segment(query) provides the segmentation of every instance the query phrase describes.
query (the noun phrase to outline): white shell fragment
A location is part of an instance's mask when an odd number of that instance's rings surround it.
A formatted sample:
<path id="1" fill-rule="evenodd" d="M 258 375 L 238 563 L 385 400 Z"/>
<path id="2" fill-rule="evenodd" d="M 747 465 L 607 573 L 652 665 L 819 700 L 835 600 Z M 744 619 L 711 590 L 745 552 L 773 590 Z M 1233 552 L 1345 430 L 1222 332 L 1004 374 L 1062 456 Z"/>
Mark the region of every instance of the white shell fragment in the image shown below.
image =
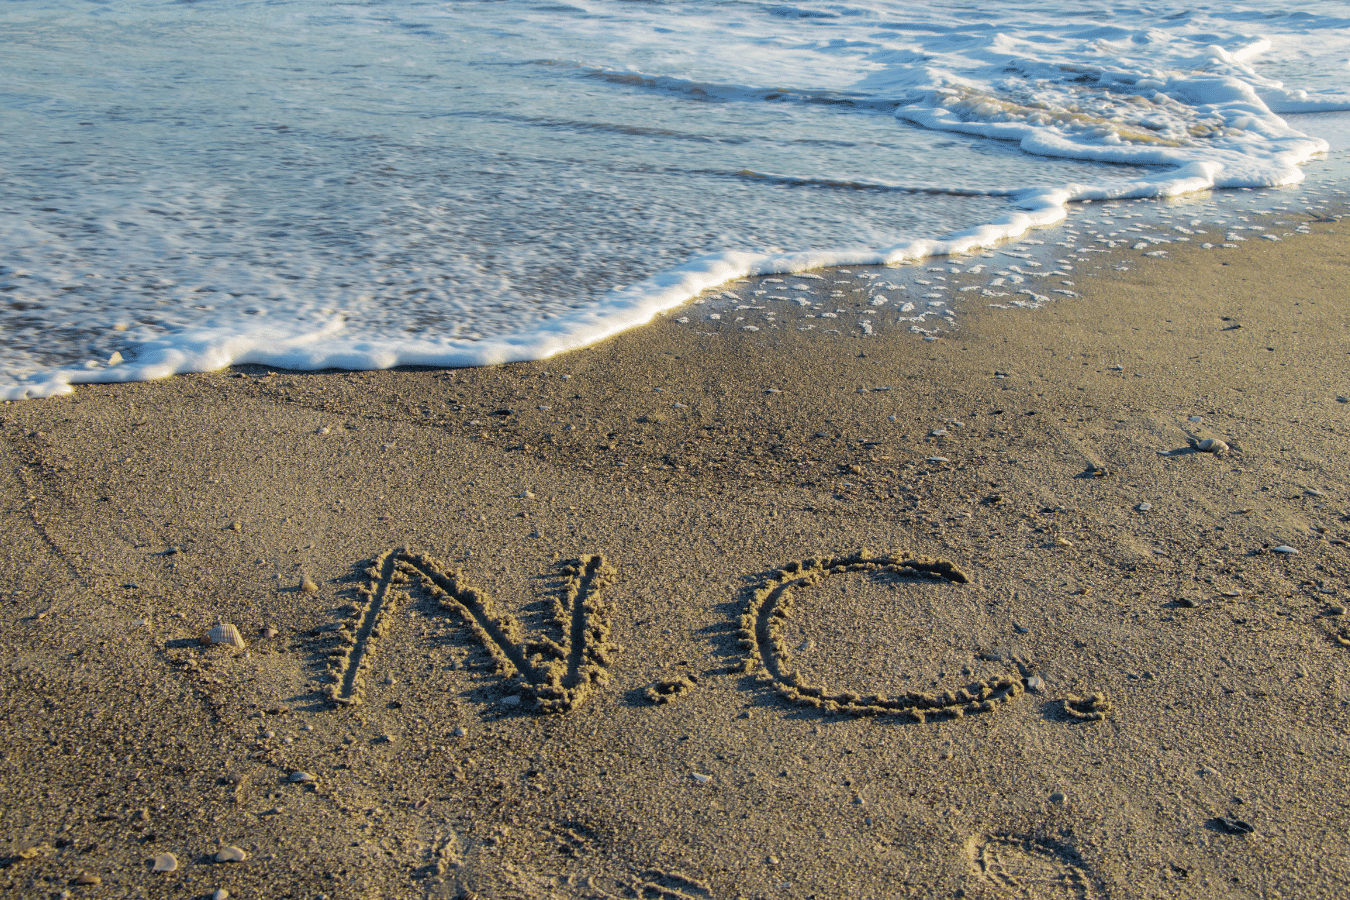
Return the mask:
<path id="1" fill-rule="evenodd" d="M 244 649 L 245 644 L 243 639 L 235 625 L 228 623 L 220 623 L 209 630 L 206 636 L 207 642 L 211 644 L 222 644 Z"/>
<path id="2" fill-rule="evenodd" d="M 1221 454 L 1228 451 L 1229 447 L 1224 441 L 1213 438 L 1208 438 L 1198 442 L 1196 448 L 1202 452 Z"/>
<path id="3" fill-rule="evenodd" d="M 179 863 L 173 853 L 163 853 L 156 856 L 154 860 L 153 871 L 158 873 L 161 872 L 167 873 L 177 871 Z"/>
<path id="4" fill-rule="evenodd" d="M 216 862 L 244 862 L 247 858 L 247 852 L 237 846 L 229 845 L 220 849 L 215 855 Z"/>
<path id="5" fill-rule="evenodd" d="M 1285 554 L 1298 554 L 1299 552 L 1296 548 L 1286 545 L 1280 545 L 1272 548 L 1271 552 Z"/>

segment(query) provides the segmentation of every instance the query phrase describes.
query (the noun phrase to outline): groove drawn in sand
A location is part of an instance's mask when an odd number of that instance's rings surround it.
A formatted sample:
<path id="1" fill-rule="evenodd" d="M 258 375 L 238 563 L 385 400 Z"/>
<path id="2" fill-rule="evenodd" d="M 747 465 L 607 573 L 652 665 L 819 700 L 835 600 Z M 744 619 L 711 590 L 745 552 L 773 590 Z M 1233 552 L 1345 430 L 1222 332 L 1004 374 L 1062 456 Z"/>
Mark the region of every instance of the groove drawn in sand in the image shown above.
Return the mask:
<path id="1" fill-rule="evenodd" d="M 876 557 L 864 550 L 852 555 L 790 563 L 770 576 L 766 585 L 753 593 L 740 623 L 739 640 L 747 654 L 742 670 L 770 683 L 785 698 L 797 704 L 857 716 L 893 716 L 916 722 L 991 711 L 1023 694 L 1026 685 L 1020 676 L 1006 675 L 978 681 L 964 687 L 939 693 L 909 692 L 893 697 L 830 691 L 824 687 L 808 684 L 792 665 L 792 658 L 785 644 L 784 626 L 792 608 L 793 591 L 818 585 L 831 576 L 852 573 L 878 573 L 946 581 L 955 584 L 968 584 L 969 578 L 950 561 L 894 554 Z"/>
<path id="2" fill-rule="evenodd" d="M 634 882 L 630 887 L 638 896 L 647 900 L 701 900 L 712 897 L 711 889 L 705 884 L 687 876 L 655 870 L 651 870 L 640 873 L 640 880 Z"/>
<path id="3" fill-rule="evenodd" d="M 430 556 L 396 548 L 381 554 L 367 571 L 370 581 L 359 590 L 365 604 L 357 606 L 353 619 L 340 625 L 342 640 L 331 661 L 328 698 L 337 705 L 358 705 L 363 699 L 363 680 L 371 667 L 378 639 L 383 635 L 388 617 L 408 595 L 404 588 L 414 582 L 438 601 L 440 607 L 457 615 L 493 659 L 496 670 L 518 683 L 522 693 L 544 712 L 566 712 L 583 703 L 594 686 L 605 684 L 615 646 L 609 641 L 608 608 L 598 595 L 615 580 L 615 573 L 598 554 L 582 558 L 563 569 L 567 577 L 561 597 L 554 596 L 551 621 L 560 633 L 560 641 L 544 636 L 525 641 L 520 624 L 510 616 L 497 614 L 488 595 L 468 585 L 464 572 L 448 568 Z"/>
<path id="4" fill-rule="evenodd" d="M 994 835 L 972 848 L 972 862 L 983 878 L 995 885 L 1005 896 L 1022 900 L 1093 900 L 1101 895 L 1095 878 L 1089 873 L 1080 856 L 1072 847 L 1055 841 L 1011 833 Z"/>

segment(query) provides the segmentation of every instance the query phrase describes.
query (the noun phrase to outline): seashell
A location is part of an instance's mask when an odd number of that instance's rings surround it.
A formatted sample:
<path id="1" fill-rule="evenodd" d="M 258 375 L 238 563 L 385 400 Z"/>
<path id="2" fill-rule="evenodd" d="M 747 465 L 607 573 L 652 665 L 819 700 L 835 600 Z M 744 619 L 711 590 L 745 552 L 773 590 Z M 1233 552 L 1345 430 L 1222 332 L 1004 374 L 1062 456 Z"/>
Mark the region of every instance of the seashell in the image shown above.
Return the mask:
<path id="1" fill-rule="evenodd" d="M 215 855 L 216 862 L 241 862 L 246 860 L 248 856 L 244 850 L 236 846 L 229 845 L 220 849 Z"/>
<path id="2" fill-rule="evenodd" d="M 318 585 L 307 575 L 303 575 L 300 582 L 299 591 L 307 593 L 315 593 L 319 591 Z"/>
<path id="3" fill-rule="evenodd" d="M 1271 548 L 1271 552 L 1284 554 L 1295 555 L 1300 553 L 1296 548 L 1286 545 L 1281 545 Z"/>
<path id="4" fill-rule="evenodd" d="M 295 771 L 288 778 L 289 782 L 300 784 L 311 784 L 317 781 L 316 777 L 309 773 L 301 771 Z"/>
<path id="5" fill-rule="evenodd" d="M 235 625 L 227 623 L 219 623 L 207 632 L 206 639 L 209 644 L 223 644 L 242 649 L 246 646 L 244 641 Z"/>
<path id="6" fill-rule="evenodd" d="M 82 873 L 73 880 L 73 884 L 80 886 L 96 886 L 101 885 L 102 881 L 101 876 L 93 874 Z"/>
<path id="7" fill-rule="evenodd" d="M 1199 451 L 1203 452 L 1219 454 L 1227 452 L 1230 448 L 1224 441 L 1213 438 L 1208 438 L 1198 442 L 1196 447 Z"/>
<path id="8" fill-rule="evenodd" d="M 152 871 L 158 873 L 162 872 L 167 873 L 176 871 L 179 865 L 177 860 L 173 853 L 162 853 L 155 857 Z"/>

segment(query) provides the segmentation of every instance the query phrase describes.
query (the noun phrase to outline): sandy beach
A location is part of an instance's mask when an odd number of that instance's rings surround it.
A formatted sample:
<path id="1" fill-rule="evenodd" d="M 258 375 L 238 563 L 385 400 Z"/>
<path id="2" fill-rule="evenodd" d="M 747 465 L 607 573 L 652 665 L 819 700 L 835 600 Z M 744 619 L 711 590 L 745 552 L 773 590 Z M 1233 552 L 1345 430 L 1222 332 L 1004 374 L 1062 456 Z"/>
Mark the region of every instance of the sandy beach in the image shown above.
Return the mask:
<path id="1" fill-rule="evenodd" d="M 678 322 L 679 312 L 611 341 L 547 361 L 485 369 L 296 374 L 250 367 L 153 383 L 81 387 L 72 396 L 0 407 L 3 564 L 0 569 L 0 887 L 14 897 L 529 898 L 1324 898 L 1350 894 L 1350 545 L 1350 225 L 1321 222 L 1307 235 L 1219 250 L 1172 244 L 1169 260 L 1127 251 L 1075 272 L 1075 292 L 1038 310 L 971 308 L 936 342 L 880 323 L 873 335 Z M 201 643 L 217 623 L 234 625 L 242 645 Z"/>

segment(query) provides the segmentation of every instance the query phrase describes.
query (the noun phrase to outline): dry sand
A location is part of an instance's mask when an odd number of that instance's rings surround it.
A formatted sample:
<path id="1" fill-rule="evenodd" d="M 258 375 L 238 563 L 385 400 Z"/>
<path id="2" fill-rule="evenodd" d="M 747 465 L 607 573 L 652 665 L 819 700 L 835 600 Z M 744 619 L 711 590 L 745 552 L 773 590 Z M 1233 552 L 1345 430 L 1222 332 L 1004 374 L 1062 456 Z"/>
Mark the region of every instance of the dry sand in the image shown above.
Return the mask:
<path id="1" fill-rule="evenodd" d="M 928 343 L 895 326 L 870 336 L 683 326 L 669 320 L 553 361 L 479 370 L 301 374 L 235 370 L 148 384 L 82 387 L 74 396 L 1 408 L 4 565 L 0 575 L 0 886 L 14 896 L 309 898 L 439 897 L 856 898 L 1326 898 L 1350 893 L 1350 646 L 1343 606 L 1350 602 L 1350 258 L 1345 225 L 1317 225 L 1309 237 L 1137 261 L 1128 272 L 1075 273 L 1080 294 L 1035 311 L 974 310 L 952 336 Z M 821 708 L 791 704 L 765 669 L 834 697 Z M 245 650 L 198 643 L 218 619 L 239 628 Z M 915 557 L 948 560 L 968 583 L 905 567 Z M 1226 441 L 1227 454 L 1195 451 L 1205 437 Z M 216 862 L 225 846 L 243 849 L 244 861 Z M 570 711 L 539 712 L 536 695 Z M 165 853 L 177 870 L 151 871 Z"/>

